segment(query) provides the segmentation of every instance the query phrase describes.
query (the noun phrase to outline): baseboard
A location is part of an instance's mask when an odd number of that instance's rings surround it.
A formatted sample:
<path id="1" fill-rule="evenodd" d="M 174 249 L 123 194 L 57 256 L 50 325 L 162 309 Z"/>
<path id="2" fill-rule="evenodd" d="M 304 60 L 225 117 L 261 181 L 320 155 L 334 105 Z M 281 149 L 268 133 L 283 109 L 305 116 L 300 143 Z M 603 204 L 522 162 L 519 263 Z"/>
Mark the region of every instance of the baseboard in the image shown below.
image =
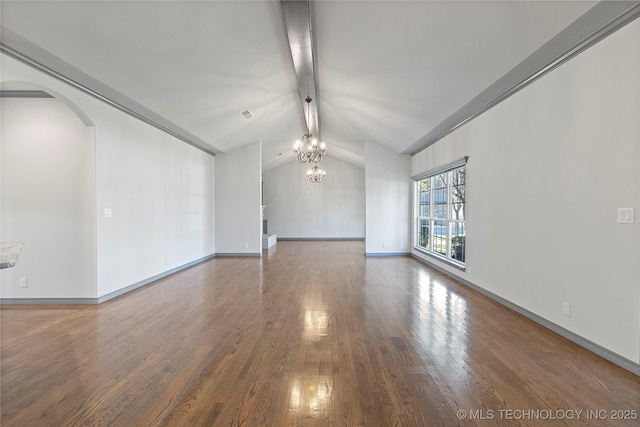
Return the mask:
<path id="1" fill-rule="evenodd" d="M 94 305 L 98 303 L 96 298 L 0 298 L 0 305 Z"/>
<path id="2" fill-rule="evenodd" d="M 47 304 L 67 305 L 74 304 L 99 304 L 127 293 L 192 266 L 216 257 L 216 254 L 212 254 L 174 268 L 136 283 L 117 290 L 97 298 L 4 298 L 0 299 L 0 304 L 40 305 Z"/>
<path id="3" fill-rule="evenodd" d="M 379 252 L 365 252 L 365 256 L 368 257 L 379 257 L 400 256 L 409 256 L 412 254 L 409 252 L 383 252 L 385 253 Z"/>
<path id="4" fill-rule="evenodd" d="M 363 237 L 278 237 L 277 240 L 280 241 L 363 241 L 366 239 Z"/>
<path id="5" fill-rule="evenodd" d="M 261 257 L 263 253 L 259 252 L 261 253 L 218 253 L 217 252 L 216 257 Z"/>
<path id="6" fill-rule="evenodd" d="M 427 265 L 468 287 L 494 301 L 520 314 L 554 332 L 588 350 L 621 367 L 635 374 L 640 376 L 640 364 L 632 361 L 563 327 L 552 322 L 479 286 L 446 270 L 426 259 L 417 256 L 411 252 L 413 258 Z"/>

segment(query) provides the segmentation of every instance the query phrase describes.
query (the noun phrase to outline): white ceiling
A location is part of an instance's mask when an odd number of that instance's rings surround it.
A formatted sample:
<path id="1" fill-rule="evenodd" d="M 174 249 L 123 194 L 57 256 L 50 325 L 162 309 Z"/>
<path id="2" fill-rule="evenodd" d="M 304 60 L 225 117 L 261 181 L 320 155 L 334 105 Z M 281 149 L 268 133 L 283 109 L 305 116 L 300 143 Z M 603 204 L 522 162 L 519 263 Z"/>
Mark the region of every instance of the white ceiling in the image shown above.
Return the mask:
<path id="1" fill-rule="evenodd" d="M 304 133 L 305 124 L 280 1 L 81 1 L 15 2 L 1 1 L 1 25 L 205 141 L 213 152 L 225 152 L 260 139 L 263 144 L 263 167 L 266 171 L 292 159 L 292 143 Z M 341 1 L 331 0 L 312 2 L 321 130 L 330 155 L 364 168 L 364 141 L 374 141 L 401 154 L 597 3 L 586 1 Z M 255 116 L 247 120 L 240 114 L 248 108 Z"/>

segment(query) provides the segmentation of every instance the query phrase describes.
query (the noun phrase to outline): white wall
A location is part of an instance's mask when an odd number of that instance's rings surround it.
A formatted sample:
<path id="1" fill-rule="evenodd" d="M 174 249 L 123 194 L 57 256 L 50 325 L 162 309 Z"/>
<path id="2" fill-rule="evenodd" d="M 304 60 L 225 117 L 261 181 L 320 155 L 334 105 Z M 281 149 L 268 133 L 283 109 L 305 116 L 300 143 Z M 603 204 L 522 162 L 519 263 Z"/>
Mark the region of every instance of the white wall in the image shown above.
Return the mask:
<path id="1" fill-rule="evenodd" d="M 365 210 L 364 171 L 327 155 L 319 164 L 320 168 L 326 170 L 327 174 L 323 183 L 310 183 L 306 176 L 309 165 L 292 161 L 263 174 L 264 190 L 265 217 L 268 221 L 268 232 L 277 234 L 278 238 L 365 238 Z"/>
<path id="2" fill-rule="evenodd" d="M 467 226 L 467 269 L 466 273 L 441 265 L 451 272 L 595 343 L 635 363 L 640 361 L 640 147 L 640 21 L 627 26 L 412 158 L 412 175 L 468 155 L 467 174 L 468 217 Z M 636 224 L 616 224 L 618 207 L 633 207 L 636 211 Z M 563 302 L 571 303 L 571 317 L 562 315 Z"/>
<path id="3" fill-rule="evenodd" d="M 261 142 L 257 141 L 243 146 L 226 154 L 216 155 L 216 178 L 215 182 L 216 194 L 216 254 L 244 254 L 261 256 L 262 249 L 261 166 Z"/>
<path id="4" fill-rule="evenodd" d="M 15 267 L 0 270 L 2 298 L 66 298 L 71 297 L 96 298 L 96 232 L 95 199 L 95 133 L 93 127 L 87 127 L 65 103 L 55 98 L 33 99 L 1 98 L 1 154 L 1 240 L 23 242 L 24 246 Z M 28 288 L 19 288 L 20 277 L 27 277 Z"/>
<path id="5" fill-rule="evenodd" d="M 98 294 L 101 296 L 212 254 L 215 250 L 214 157 L 114 109 L 96 110 L 97 130 Z M 112 218 L 104 218 L 105 208 L 112 209 Z"/>
<path id="6" fill-rule="evenodd" d="M 1 55 L 3 80 L 30 82 L 47 88 L 67 98 L 87 115 L 95 125 L 95 198 L 92 219 L 97 224 L 94 236 L 97 248 L 92 255 L 97 261 L 93 296 L 101 297 L 212 254 L 215 250 L 214 183 L 214 158 L 207 154 L 96 99 L 9 57 Z M 111 208 L 112 218 L 104 218 L 104 208 Z M 85 294 L 74 293 L 66 297 L 85 297 Z M 50 294 L 38 294 L 31 297 L 48 297 Z"/>
<path id="7" fill-rule="evenodd" d="M 412 212 L 411 213 L 412 186 L 410 178 L 411 162 L 410 156 L 396 153 L 386 148 L 372 142 L 365 142 L 365 149 L 366 225 L 366 253 L 370 255 L 379 254 L 409 253 L 409 249 L 412 245 L 411 236 Z"/>

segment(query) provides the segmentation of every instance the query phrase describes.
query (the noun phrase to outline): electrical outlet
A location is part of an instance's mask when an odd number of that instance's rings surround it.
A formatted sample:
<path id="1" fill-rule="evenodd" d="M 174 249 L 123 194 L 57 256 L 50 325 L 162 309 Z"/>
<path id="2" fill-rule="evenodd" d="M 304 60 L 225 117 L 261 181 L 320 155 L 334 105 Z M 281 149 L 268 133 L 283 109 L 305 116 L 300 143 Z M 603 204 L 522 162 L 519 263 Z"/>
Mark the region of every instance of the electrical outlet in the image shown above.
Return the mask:
<path id="1" fill-rule="evenodd" d="M 27 288 L 28 286 L 28 284 L 27 277 L 21 277 L 19 280 L 20 289 L 21 288 Z"/>
<path id="2" fill-rule="evenodd" d="M 249 248 L 249 244 L 248 243 L 244 243 L 244 248 L 247 249 Z"/>
<path id="3" fill-rule="evenodd" d="M 104 216 L 105 218 L 109 218 L 112 217 L 112 209 L 110 208 L 105 208 L 104 211 Z"/>
<path id="4" fill-rule="evenodd" d="M 382 248 L 386 248 L 386 243 L 382 243 Z"/>
<path id="5" fill-rule="evenodd" d="M 563 302 L 563 315 L 570 317 L 571 313 L 571 307 L 570 303 L 566 302 Z"/>

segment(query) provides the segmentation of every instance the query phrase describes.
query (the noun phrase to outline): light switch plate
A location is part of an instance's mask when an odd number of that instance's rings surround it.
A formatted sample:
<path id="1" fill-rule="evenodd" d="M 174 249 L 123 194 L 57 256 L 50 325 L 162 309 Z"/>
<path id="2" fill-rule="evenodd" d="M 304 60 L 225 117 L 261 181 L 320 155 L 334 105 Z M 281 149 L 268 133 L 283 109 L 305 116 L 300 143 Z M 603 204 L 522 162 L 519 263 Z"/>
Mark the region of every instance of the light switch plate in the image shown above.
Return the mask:
<path id="1" fill-rule="evenodd" d="M 617 223 L 624 224 L 634 224 L 635 222 L 635 209 L 633 208 L 618 208 L 617 221 Z"/>
<path id="2" fill-rule="evenodd" d="M 571 308 L 570 303 L 566 302 L 563 302 L 563 315 L 570 317 L 571 315 Z"/>

